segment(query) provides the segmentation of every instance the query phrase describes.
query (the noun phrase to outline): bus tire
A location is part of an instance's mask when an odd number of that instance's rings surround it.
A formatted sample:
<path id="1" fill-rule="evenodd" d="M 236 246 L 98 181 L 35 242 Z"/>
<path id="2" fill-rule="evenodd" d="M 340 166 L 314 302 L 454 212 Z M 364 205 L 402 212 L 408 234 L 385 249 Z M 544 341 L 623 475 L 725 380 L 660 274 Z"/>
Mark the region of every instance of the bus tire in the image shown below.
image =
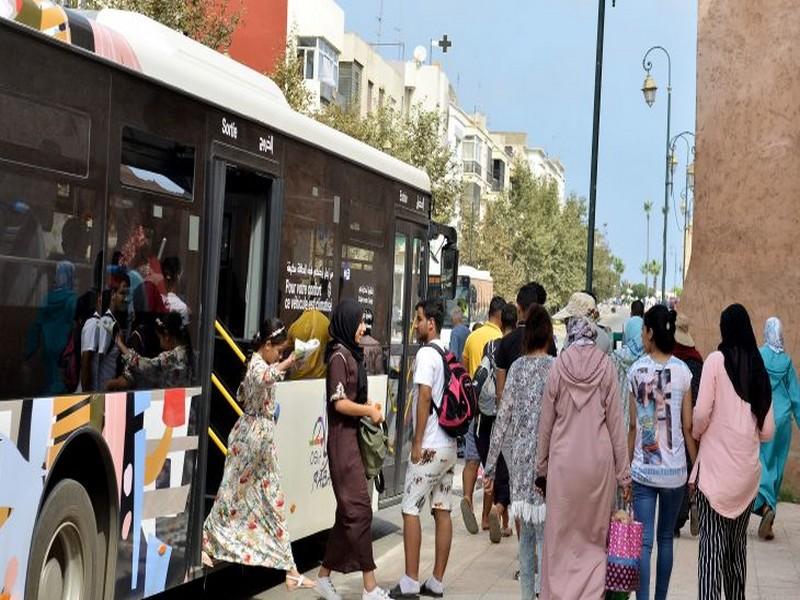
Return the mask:
<path id="1" fill-rule="evenodd" d="M 25 599 L 34 600 L 92 600 L 102 594 L 102 570 L 99 565 L 105 564 L 105 558 L 97 556 L 97 530 L 94 512 L 90 498 L 84 487 L 74 479 L 64 479 L 56 484 L 44 503 L 35 526 L 27 572 Z"/>

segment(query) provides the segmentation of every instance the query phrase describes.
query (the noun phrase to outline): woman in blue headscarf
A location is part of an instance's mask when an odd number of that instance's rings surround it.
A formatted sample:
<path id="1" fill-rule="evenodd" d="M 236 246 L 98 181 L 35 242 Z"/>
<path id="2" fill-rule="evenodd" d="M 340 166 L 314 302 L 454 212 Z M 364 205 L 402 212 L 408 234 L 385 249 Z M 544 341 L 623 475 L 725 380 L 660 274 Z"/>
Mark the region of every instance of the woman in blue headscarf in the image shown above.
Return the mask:
<path id="1" fill-rule="evenodd" d="M 643 320 L 640 316 L 632 316 L 625 324 L 623 334 L 623 343 L 622 347 L 613 351 L 611 357 L 617 370 L 619 387 L 625 425 L 625 431 L 628 431 L 630 417 L 629 410 L 629 399 L 627 374 L 630 368 L 644 353 L 644 349 L 642 336 Z"/>
<path id="2" fill-rule="evenodd" d="M 36 319 L 28 333 L 25 359 L 29 358 L 38 350 L 40 343 L 43 347 L 42 361 L 46 372 L 45 393 L 59 394 L 67 391 L 59 366 L 59 359 L 66 346 L 73 327 L 77 298 L 74 288 L 75 267 L 70 261 L 59 261 L 56 266 L 55 283 L 52 289 L 48 292 L 44 305 L 38 309 Z"/>
<path id="3" fill-rule="evenodd" d="M 755 501 L 753 511 L 762 516 L 758 532 L 761 539 L 772 540 L 774 535 L 772 526 L 775 518 L 777 500 L 791 443 L 792 429 L 792 416 L 800 427 L 800 390 L 795 369 L 789 356 L 784 350 L 783 329 L 781 321 L 776 317 L 771 317 L 766 321 L 764 333 L 765 344 L 759 349 L 771 381 L 773 409 L 775 421 L 775 435 L 771 441 L 762 443 L 760 449 L 761 477 L 758 495 Z"/>

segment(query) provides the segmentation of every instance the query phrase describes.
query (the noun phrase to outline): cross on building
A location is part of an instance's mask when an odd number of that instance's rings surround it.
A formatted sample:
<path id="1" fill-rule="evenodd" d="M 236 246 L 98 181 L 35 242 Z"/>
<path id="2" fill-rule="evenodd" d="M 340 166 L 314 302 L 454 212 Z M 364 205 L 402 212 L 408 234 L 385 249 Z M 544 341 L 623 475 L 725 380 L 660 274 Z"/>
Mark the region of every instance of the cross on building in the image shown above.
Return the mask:
<path id="1" fill-rule="evenodd" d="M 453 46 L 452 41 L 448 40 L 448 35 L 444 34 L 441 40 L 437 41 L 437 45 L 442 49 L 443 53 L 447 53 L 448 49 Z"/>

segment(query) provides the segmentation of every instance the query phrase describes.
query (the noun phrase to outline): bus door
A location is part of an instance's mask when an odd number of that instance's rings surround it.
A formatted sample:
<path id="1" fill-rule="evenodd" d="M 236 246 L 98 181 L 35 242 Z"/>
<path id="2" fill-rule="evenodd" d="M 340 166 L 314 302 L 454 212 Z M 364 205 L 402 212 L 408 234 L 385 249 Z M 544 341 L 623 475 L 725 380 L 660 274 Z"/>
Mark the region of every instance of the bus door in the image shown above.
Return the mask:
<path id="1" fill-rule="evenodd" d="M 217 229 L 219 254 L 211 268 L 218 267 L 217 274 L 213 356 L 210 375 L 211 385 L 208 458 L 205 488 L 205 513 L 209 511 L 220 484 L 227 448 L 228 434 L 242 410 L 236 401 L 236 391 L 244 373 L 247 353 L 265 314 L 272 314 L 276 306 L 267 306 L 271 301 L 265 292 L 270 272 L 277 260 L 270 244 L 270 221 L 278 182 L 270 176 L 256 170 L 232 162 L 216 160 L 214 169 L 215 185 L 214 202 L 222 204 L 221 219 L 217 208 Z"/>
<path id="2" fill-rule="evenodd" d="M 411 370 L 414 358 L 419 347 L 413 331 L 414 307 L 425 294 L 427 233 L 425 226 L 407 221 L 397 220 L 394 238 L 393 278 L 390 329 L 389 376 L 388 381 L 387 404 L 385 411 L 389 434 L 390 451 L 384 464 L 385 489 L 380 502 L 386 503 L 402 495 L 406 468 L 410 452 L 412 436 L 412 378 Z"/>

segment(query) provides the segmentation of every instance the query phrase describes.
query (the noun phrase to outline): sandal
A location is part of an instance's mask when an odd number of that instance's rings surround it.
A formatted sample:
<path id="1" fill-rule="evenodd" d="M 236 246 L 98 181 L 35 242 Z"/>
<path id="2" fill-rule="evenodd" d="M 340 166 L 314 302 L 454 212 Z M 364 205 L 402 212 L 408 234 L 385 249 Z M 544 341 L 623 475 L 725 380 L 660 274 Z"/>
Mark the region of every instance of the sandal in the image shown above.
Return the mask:
<path id="1" fill-rule="evenodd" d="M 316 587 L 316 582 L 307 578 L 302 574 L 297 576 L 287 574 L 285 584 L 290 593 L 302 589 L 307 589 L 312 590 Z M 293 587 L 289 583 L 290 581 L 294 582 Z"/>
<path id="2" fill-rule="evenodd" d="M 489 533 L 490 541 L 495 544 L 500 543 L 502 533 L 501 528 L 500 517 L 495 507 L 492 507 L 489 514 Z"/>
<path id="3" fill-rule="evenodd" d="M 501 529 L 501 533 L 502 537 L 510 537 L 512 536 L 514 532 L 512 528 L 508 527 Z"/>

